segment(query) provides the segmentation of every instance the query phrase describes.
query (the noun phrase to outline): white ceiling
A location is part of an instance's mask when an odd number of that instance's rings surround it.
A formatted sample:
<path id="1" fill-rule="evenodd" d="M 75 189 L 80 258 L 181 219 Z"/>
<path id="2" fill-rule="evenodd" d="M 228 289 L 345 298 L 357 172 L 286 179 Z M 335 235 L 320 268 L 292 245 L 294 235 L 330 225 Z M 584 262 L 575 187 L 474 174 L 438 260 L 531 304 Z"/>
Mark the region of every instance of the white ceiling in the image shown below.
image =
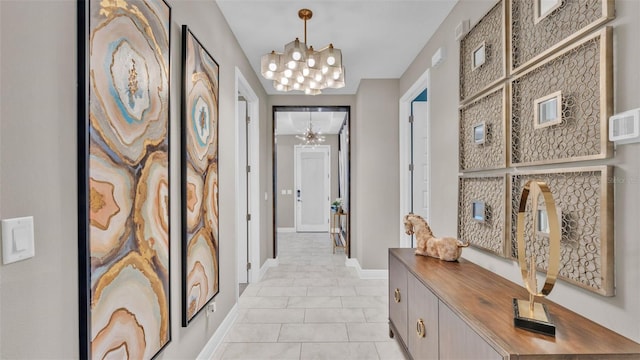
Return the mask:
<path id="1" fill-rule="evenodd" d="M 310 111 L 277 111 L 275 114 L 275 135 L 300 135 L 308 128 L 311 115 L 311 120 L 313 131 L 325 135 L 334 134 L 338 134 L 347 115 L 346 112 L 326 112 Z"/>
<path id="2" fill-rule="evenodd" d="M 346 77 L 346 86 L 341 89 L 325 89 L 322 94 L 355 94 L 361 79 L 397 79 L 401 76 L 448 14 L 459 0 L 282 0 L 216 0 L 224 16 L 268 94 L 281 94 L 274 89 L 271 81 L 262 78 L 260 71 L 260 56 L 275 50 L 282 53 L 285 44 L 297 38 L 304 39 L 304 23 L 297 15 L 299 9 L 308 8 L 313 11 L 313 17 L 307 23 L 307 44 L 319 49 L 331 43 L 342 51 Z"/>

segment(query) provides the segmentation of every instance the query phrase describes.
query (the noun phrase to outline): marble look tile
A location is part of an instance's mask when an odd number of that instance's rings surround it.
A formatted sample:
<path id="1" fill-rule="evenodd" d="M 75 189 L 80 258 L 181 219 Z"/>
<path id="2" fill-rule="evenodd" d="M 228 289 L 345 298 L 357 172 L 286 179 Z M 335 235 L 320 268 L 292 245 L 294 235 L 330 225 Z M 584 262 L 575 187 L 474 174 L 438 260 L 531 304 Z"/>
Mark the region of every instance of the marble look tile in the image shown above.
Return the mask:
<path id="1" fill-rule="evenodd" d="M 262 278 L 266 280 L 271 279 L 286 279 L 295 278 L 298 273 L 294 272 L 280 271 L 275 271 L 269 270 Z"/>
<path id="2" fill-rule="evenodd" d="M 350 322 L 354 323 L 361 322 L 365 322 L 365 318 L 362 309 L 346 309 L 343 308 L 339 309 L 306 309 L 305 312 L 304 323 L 331 323 Z"/>
<path id="3" fill-rule="evenodd" d="M 282 360 L 295 360 L 299 359 L 301 350 L 301 344 L 297 343 L 229 343 L 222 356 L 222 359 L 227 360 L 254 360 L 258 359 L 263 360 L 273 359 Z"/>
<path id="4" fill-rule="evenodd" d="M 286 286 L 293 286 L 294 282 L 293 278 L 281 278 L 277 279 L 264 279 L 257 283 L 256 282 L 256 286 L 262 287 L 273 286 L 279 287 Z"/>
<path id="5" fill-rule="evenodd" d="M 278 233 L 278 266 L 269 268 L 261 281 L 250 284 L 239 300 L 238 318 L 214 355 L 214 360 L 229 359 L 356 359 L 360 360 L 377 359 L 403 359 L 403 355 L 396 341 L 388 339 L 388 280 L 359 279 L 355 268 L 346 266 L 346 256 L 339 250 L 335 255 L 325 233 Z"/>
<path id="6" fill-rule="evenodd" d="M 388 300 L 386 296 L 356 296 L 354 297 L 341 297 L 343 306 L 345 308 L 369 308 L 384 309 L 388 307 Z"/>
<path id="7" fill-rule="evenodd" d="M 341 297 L 306 297 L 290 297 L 288 303 L 287 307 L 290 308 L 342 308 Z"/>
<path id="8" fill-rule="evenodd" d="M 346 360 L 378 359 L 378 354 L 374 343 L 370 342 L 361 342 L 359 343 L 303 343 L 300 359 L 309 360 L 333 360 L 337 359 Z"/>
<path id="9" fill-rule="evenodd" d="M 241 295 L 242 296 L 257 296 L 258 292 L 259 291 L 261 287 L 256 284 L 249 284 L 245 289 Z"/>
<path id="10" fill-rule="evenodd" d="M 377 286 L 356 286 L 355 288 L 357 296 L 388 296 L 388 289 L 383 287 Z"/>
<path id="11" fill-rule="evenodd" d="M 260 323 L 264 324 L 285 323 L 303 323 L 305 318 L 305 309 L 241 309 L 238 313 L 238 317 L 236 321 L 237 324 L 246 323 Z"/>
<path id="12" fill-rule="evenodd" d="M 346 324 L 340 323 L 338 324 L 283 324 L 277 342 L 349 342 L 345 325 Z"/>
<path id="13" fill-rule="evenodd" d="M 281 324 L 234 324 L 227 335 L 225 340 L 230 343 L 237 342 L 254 342 L 258 343 L 263 342 L 277 342 L 281 326 Z"/>
<path id="14" fill-rule="evenodd" d="M 357 342 L 358 341 L 373 341 L 377 342 L 392 341 L 396 340 L 389 338 L 389 329 L 388 324 L 384 323 L 346 323 L 347 328 L 349 337 L 349 341 Z"/>
<path id="15" fill-rule="evenodd" d="M 332 286 L 328 287 L 308 287 L 306 296 L 356 296 L 356 292 L 354 287 L 337 287 Z"/>
<path id="16" fill-rule="evenodd" d="M 249 297 L 251 296 L 243 297 L 238 298 L 238 304 L 240 309 L 255 308 L 272 309 L 283 308 L 287 307 L 288 297 Z"/>
<path id="17" fill-rule="evenodd" d="M 307 292 L 307 287 L 264 287 L 259 290 L 258 295 L 267 297 L 276 296 L 306 296 Z"/>
<path id="18" fill-rule="evenodd" d="M 293 283 L 293 286 L 303 286 L 310 287 L 312 286 L 316 287 L 331 286 L 338 286 L 338 279 L 332 278 L 327 278 L 323 279 L 295 279 Z"/>
<path id="19" fill-rule="evenodd" d="M 366 322 L 373 323 L 388 323 L 389 319 L 388 312 L 388 308 L 383 309 L 375 308 L 365 308 L 361 310 L 363 310 Z"/>
<path id="20" fill-rule="evenodd" d="M 362 279 L 355 277 L 357 278 L 339 278 L 338 281 L 340 286 L 351 286 L 362 287 L 373 286 L 388 287 L 388 281 L 384 279 Z"/>
<path id="21" fill-rule="evenodd" d="M 296 271 L 299 272 L 307 272 L 326 271 L 330 271 L 334 270 L 334 266 L 332 265 L 300 265 L 296 266 Z"/>
<path id="22" fill-rule="evenodd" d="M 406 360 L 404 353 L 401 348 L 397 341 L 390 341 L 388 342 L 376 342 L 375 344 L 380 360 Z"/>

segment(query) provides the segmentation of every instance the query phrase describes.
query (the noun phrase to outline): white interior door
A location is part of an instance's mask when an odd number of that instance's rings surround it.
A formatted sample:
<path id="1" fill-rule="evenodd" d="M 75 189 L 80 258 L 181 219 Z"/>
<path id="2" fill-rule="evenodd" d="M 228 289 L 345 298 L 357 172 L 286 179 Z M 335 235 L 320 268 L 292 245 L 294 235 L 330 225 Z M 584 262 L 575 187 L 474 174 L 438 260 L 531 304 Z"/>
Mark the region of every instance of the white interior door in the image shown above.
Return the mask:
<path id="1" fill-rule="evenodd" d="M 413 192 L 412 197 L 413 201 L 413 212 L 428 220 L 429 216 L 430 190 L 429 183 L 430 172 L 429 155 L 429 130 L 427 112 L 427 101 L 417 101 L 413 103 Z"/>
<path id="2" fill-rule="evenodd" d="M 295 147 L 295 165 L 296 205 L 296 231 L 301 232 L 327 232 L 329 227 L 330 181 L 330 147 L 325 145 L 312 147 L 298 146 Z"/>

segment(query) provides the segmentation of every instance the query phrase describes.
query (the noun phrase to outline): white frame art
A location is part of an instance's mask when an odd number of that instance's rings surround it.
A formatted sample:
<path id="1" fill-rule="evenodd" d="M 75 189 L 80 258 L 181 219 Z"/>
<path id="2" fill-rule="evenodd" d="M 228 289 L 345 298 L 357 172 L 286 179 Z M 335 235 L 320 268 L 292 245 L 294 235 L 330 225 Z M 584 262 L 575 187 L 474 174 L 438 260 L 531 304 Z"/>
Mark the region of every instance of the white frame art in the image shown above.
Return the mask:
<path id="1" fill-rule="evenodd" d="M 533 124 L 535 129 L 543 128 L 559 124 L 562 122 L 562 94 L 561 90 L 540 98 L 534 100 L 534 115 Z M 541 110 L 541 106 L 545 106 L 545 110 Z"/>

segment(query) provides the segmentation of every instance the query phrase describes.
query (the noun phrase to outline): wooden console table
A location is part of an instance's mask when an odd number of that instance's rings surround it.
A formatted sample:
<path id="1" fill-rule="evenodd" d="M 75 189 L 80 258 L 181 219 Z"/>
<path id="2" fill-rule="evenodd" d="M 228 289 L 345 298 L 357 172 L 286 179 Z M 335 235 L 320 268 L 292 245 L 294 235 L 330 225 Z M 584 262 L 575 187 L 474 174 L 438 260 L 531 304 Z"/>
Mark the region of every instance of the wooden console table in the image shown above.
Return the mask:
<path id="1" fill-rule="evenodd" d="M 513 359 L 640 359 L 640 348 L 639 344 L 563 307 L 545 299 L 551 317 L 556 326 L 556 338 L 514 327 L 512 298 L 529 299 L 525 289 L 481 267 L 463 259 L 458 262 L 446 262 L 433 258 L 414 255 L 414 249 L 389 249 L 389 316 L 390 336 L 396 338 L 409 357 L 413 359 Z"/>

